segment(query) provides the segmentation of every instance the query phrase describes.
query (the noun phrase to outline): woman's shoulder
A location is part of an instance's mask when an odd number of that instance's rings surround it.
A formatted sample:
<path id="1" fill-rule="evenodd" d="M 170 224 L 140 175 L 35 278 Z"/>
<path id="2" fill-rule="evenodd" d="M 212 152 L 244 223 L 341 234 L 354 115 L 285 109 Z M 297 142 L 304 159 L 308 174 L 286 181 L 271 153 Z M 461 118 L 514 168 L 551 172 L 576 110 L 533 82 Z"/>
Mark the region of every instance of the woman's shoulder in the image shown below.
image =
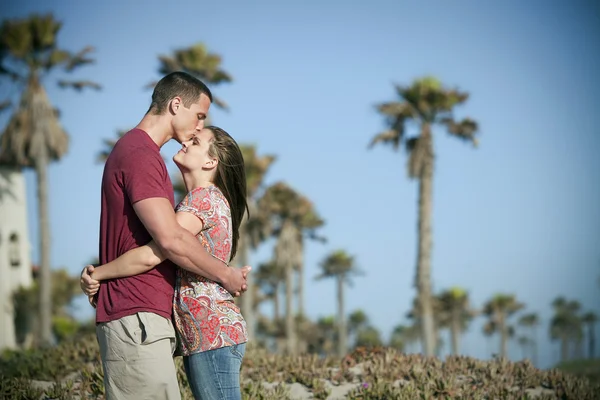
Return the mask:
<path id="1" fill-rule="evenodd" d="M 185 197 L 180 204 L 186 204 L 206 201 L 214 204 L 217 203 L 225 203 L 228 207 L 228 203 L 226 198 L 222 192 L 218 187 L 214 185 L 203 187 L 198 187 L 191 190 Z"/>

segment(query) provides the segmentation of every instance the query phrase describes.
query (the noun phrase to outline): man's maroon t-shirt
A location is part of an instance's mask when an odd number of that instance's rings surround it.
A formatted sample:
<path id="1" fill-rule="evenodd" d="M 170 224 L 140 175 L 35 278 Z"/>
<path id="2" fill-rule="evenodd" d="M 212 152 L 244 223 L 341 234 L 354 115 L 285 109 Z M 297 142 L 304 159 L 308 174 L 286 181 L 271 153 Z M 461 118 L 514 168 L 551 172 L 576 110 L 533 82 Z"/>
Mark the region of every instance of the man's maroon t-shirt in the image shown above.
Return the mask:
<path id="1" fill-rule="evenodd" d="M 115 145 L 106 162 L 102 179 L 99 256 L 101 265 L 110 262 L 131 249 L 147 244 L 152 238 L 133 209 L 133 204 L 144 199 L 160 197 L 167 198 L 174 207 L 174 196 L 172 184 L 165 164 L 160 154 L 160 149 L 144 131 L 135 128 L 123 136 Z M 150 271 L 139 275 L 102 282 L 99 292 L 96 319 L 97 323 L 112 321 L 141 311 L 152 312 L 167 318 L 171 319 L 176 267 L 167 260 Z"/>

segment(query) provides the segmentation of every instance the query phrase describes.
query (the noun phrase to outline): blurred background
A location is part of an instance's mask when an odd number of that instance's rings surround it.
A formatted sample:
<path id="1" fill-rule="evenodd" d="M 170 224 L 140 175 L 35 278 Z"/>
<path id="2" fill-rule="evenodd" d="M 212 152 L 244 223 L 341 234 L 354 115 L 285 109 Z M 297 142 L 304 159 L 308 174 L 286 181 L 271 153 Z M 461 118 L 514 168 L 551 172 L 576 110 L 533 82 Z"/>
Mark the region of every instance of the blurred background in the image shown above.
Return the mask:
<path id="1" fill-rule="evenodd" d="M 454 352 L 483 359 L 502 354 L 512 360 L 527 358 L 543 369 L 563 361 L 599 357 L 595 342 L 600 304 L 600 171 L 598 119 L 600 80 L 600 5 L 593 1 L 416 2 L 376 1 L 351 4 L 342 1 L 260 2 L 84 2 L 31 0 L 5 3 L 1 6 L 0 133 L 0 294 L 3 307 L 1 347 L 24 347 L 63 340 L 90 324 L 95 314 L 78 288 L 79 271 L 98 256 L 100 186 L 104 159 L 120 135 L 137 124 L 149 107 L 153 83 L 167 72 L 184 69 L 205 81 L 218 99 L 210 110 L 210 122 L 227 130 L 244 148 L 253 218 L 244 225 L 244 248 L 236 263 L 253 265 L 251 289 L 240 301 L 255 341 L 274 351 L 343 354 L 358 346 L 386 346 L 443 357 Z M 174 140 L 161 149 L 176 187 L 181 178 L 171 158 L 180 147 Z"/>

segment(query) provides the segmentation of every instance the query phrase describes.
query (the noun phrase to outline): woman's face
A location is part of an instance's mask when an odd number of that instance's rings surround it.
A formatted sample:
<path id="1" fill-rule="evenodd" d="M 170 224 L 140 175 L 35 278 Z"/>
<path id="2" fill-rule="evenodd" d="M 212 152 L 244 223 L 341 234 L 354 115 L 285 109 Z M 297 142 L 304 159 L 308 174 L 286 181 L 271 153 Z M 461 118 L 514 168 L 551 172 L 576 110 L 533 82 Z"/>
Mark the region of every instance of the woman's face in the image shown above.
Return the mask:
<path id="1" fill-rule="evenodd" d="M 209 129 L 203 129 L 198 133 L 189 141 L 182 143 L 182 147 L 180 151 L 176 153 L 173 159 L 176 164 L 181 169 L 182 167 L 188 170 L 192 171 L 204 168 L 210 169 L 213 165 L 214 161 L 216 161 L 216 157 L 212 157 L 209 155 L 210 143 L 214 136 L 213 132 Z"/>

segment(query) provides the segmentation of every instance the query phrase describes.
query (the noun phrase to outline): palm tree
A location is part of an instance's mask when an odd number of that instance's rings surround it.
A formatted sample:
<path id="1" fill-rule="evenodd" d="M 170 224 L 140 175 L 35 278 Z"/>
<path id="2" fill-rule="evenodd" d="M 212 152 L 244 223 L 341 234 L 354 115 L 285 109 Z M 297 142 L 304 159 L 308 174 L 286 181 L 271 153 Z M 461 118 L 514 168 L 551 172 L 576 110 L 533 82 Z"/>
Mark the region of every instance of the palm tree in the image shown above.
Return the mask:
<path id="1" fill-rule="evenodd" d="M 0 164 L 17 168 L 34 168 L 37 180 L 38 215 L 40 238 L 40 299 L 39 304 L 40 334 L 39 338 L 42 345 L 46 345 L 52 342 L 51 313 L 52 295 L 50 265 L 50 232 L 48 210 L 48 196 L 47 167 L 50 162 L 60 160 L 68 150 L 68 136 L 60 124 L 57 110 L 52 106 L 42 83 L 50 71 L 62 68 L 69 73 L 78 67 L 93 62 L 89 55 L 93 48 L 87 47 L 77 53 L 71 53 L 58 47 L 57 38 L 62 24 L 54 19 L 51 14 L 41 16 L 36 14 L 24 19 L 5 20 L 0 27 L 0 75 L 6 77 L 22 91 L 20 101 L 16 110 L 12 115 L 0 139 Z M 79 90 L 86 88 L 100 89 L 99 85 L 89 81 L 78 81 L 58 80 L 59 86 L 65 88 L 69 87 Z M 13 102 L 9 100 L 3 102 L 3 107 Z"/>
<path id="2" fill-rule="evenodd" d="M 582 321 L 587 327 L 588 349 L 588 357 L 592 360 L 595 356 L 595 325 L 598 321 L 598 316 L 594 312 L 590 311 L 582 315 Z"/>
<path id="3" fill-rule="evenodd" d="M 368 317 L 364 311 L 360 309 L 358 309 L 349 314 L 347 327 L 348 337 L 353 337 L 355 342 L 356 338 L 357 332 L 368 325 Z"/>
<path id="4" fill-rule="evenodd" d="M 337 287 L 338 319 L 337 323 L 338 333 L 338 354 L 341 358 L 346 354 L 347 348 L 347 330 L 344 309 L 344 284 L 351 284 L 351 276 L 360 275 L 360 271 L 356 268 L 354 257 L 350 256 L 343 250 L 335 250 L 325 257 L 325 259 L 320 263 L 321 273 L 314 279 L 319 280 L 326 278 L 335 278 Z"/>
<path id="5" fill-rule="evenodd" d="M 466 330 L 475 313 L 471 308 L 469 304 L 468 291 L 458 287 L 454 287 L 441 293 L 436 299 L 439 304 L 440 312 L 444 321 L 443 325 L 449 326 L 451 335 L 451 340 L 452 352 L 455 356 L 459 354 L 459 343 L 461 334 Z"/>
<path id="6" fill-rule="evenodd" d="M 539 316 L 535 313 L 529 313 L 520 317 L 518 324 L 523 327 L 530 330 L 530 335 L 528 344 L 532 346 L 532 361 L 534 365 L 537 365 L 537 327 L 539 324 Z"/>
<path id="7" fill-rule="evenodd" d="M 489 318 L 490 329 L 493 328 L 492 332 L 500 331 L 500 355 L 503 359 L 507 357 L 507 346 L 508 340 L 514 333 L 514 328 L 508 325 L 508 320 L 513 314 L 522 309 L 524 305 L 516 300 L 515 295 L 501 294 L 497 294 L 484 305 L 483 313 Z"/>
<path id="8" fill-rule="evenodd" d="M 356 342 L 356 347 L 369 347 L 367 348 L 382 346 L 383 344 L 380 333 L 375 327 L 369 325 L 358 331 Z"/>
<path id="9" fill-rule="evenodd" d="M 582 320 L 578 314 L 582 305 L 577 301 L 567 301 L 564 297 L 559 296 L 551 303 L 554 310 L 554 314 L 550 322 L 550 334 L 551 340 L 560 340 L 560 353 L 561 361 L 566 361 L 569 357 L 569 346 L 572 342 L 576 345 L 574 349 L 577 350 L 577 344 L 582 338 Z"/>
<path id="10" fill-rule="evenodd" d="M 323 220 L 319 217 L 310 201 L 283 182 L 278 182 L 268 188 L 258 202 L 258 210 L 257 214 L 261 214 L 263 220 L 269 220 L 269 225 L 273 234 L 277 239 L 274 251 L 274 261 L 285 269 L 286 305 L 286 333 L 288 341 L 288 350 L 289 354 L 296 354 L 298 346 L 294 321 L 294 314 L 292 305 L 293 295 L 293 271 L 302 271 L 303 249 L 303 236 L 315 237 L 315 230 L 324 224 Z"/>
<path id="11" fill-rule="evenodd" d="M 477 144 L 475 137 L 478 127 L 475 121 L 467 118 L 459 122 L 455 122 L 452 109 L 468 100 L 468 93 L 446 88 L 435 78 L 427 77 L 415 81 L 409 86 L 395 86 L 399 101 L 384 103 L 377 105 L 378 112 L 384 116 L 389 129 L 375 136 L 371 142 L 370 147 L 380 142 L 392 145 L 394 149 L 398 149 L 402 141 L 410 154 L 408 162 L 408 176 L 419 181 L 418 218 L 418 244 L 415 285 L 418 292 L 422 325 L 422 338 L 426 355 L 430 356 L 434 354 L 436 344 L 435 339 L 434 315 L 431 282 L 431 259 L 432 237 L 431 231 L 432 189 L 434 166 L 434 151 L 432 129 L 435 125 L 443 125 L 452 136 Z M 409 138 L 405 138 L 405 129 L 408 122 L 415 122 L 420 128 L 420 134 Z"/>
<path id="12" fill-rule="evenodd" d="M 517 339 L 519 346 L 520 344 L 523 359 L 527 358 L 527 349 L 531 344 L 532 339 L 527 336 L 519 336 Z"/>
<path id="13" fill-rule="evenodd" d="M 269 299 L 273 300 L 273 316 L 275 320 L 279 320 L 281 318 L 280 307 L 280 296 L 281 288 L 285 278 L 285 273 L 284 269 L 273 261 L 271 261 L 260 264 L 255 273 L 254 271 L 256 285 L 260 288 L 262 293 Z"/>
<path id="14" fill-rule="evenodd" d="M 415 325 L 403 325 L 401 324 L 394 327 L 390 339 L 389 346 L 405 353 L 409 353 L 409 348 L 413 343 L 418 342 L 419 338 L 419 327 Z"/>
<path id="15" fill-rule="evenodd" d="M 443 345 L 443 340 L 441 336 L 441 330 L 449 327 L 449 318 L 447 315 L 443 315 L 441 308 L 441 303 L 437 297 L 432 297 L 432 303 L 434 314 L 434 335 L 435 343 L 434 356 L 439 357 L 441 353 Z M 419 311 L 419 296 L 413 298 L 412 307 L 405 315 L 408 319 L 412 321 L 412 326 L 422 333 L 423 330 L 423 326 L 420 312 Z M 422 334 L 421 335 L 421 348 L 423 348 Z"/>
<path id="16" fill-rule="evenodd" d="M 269 223 L 260 213 L 257 213 L 257 198 L 260 190 L 263 185 L 264 178 L 270 167 L 276 158 L 274 155 L 268 155 L 258 156 L 255 145 L 240 145 L 243 154 L 247 183 L 247 203 L 250 211 L 249 215 L 245 213 L 240 228 L 240 238 L 236 257 L 233 261 L 237 266 L 242 267 L 249 264 L 249 251 L 258 247 L 265 239 L 268 234 Z M 252 292 L 250 289 L 241 297 L 240 302 L 242 313 L 246 320 L 249 338 L 253 338 L 255 333 L 255 317 L 253 312 L 255 300 Z M 248 274 L 247 283 L 249 288 L 253 286 L 254 278 L 253 274 Z"/>
<path id="17" fill-rule="evenodd" d="M 230 83 L 233 79 L 231 75 L 221 68 L 222 59 L 218 54 L 210 53 L 203 43 L 198 43 L 188 48 L 178 49 L 174 51 L 172 55 L 160 55 L 159 60 L 160 64 L 159 71 L 160 75 L 166 75 L 172 72 L 179 71 L 183 71 L 199 79 L 212 88 L 214 86 L 224 83 Z M 227 110 L 228 106 L 223 100 L 213 95 L 213 103 L 219 108 Z M 155 80 L 147 85 L 148 88 L 153 88 L 157 83 Z"/>

